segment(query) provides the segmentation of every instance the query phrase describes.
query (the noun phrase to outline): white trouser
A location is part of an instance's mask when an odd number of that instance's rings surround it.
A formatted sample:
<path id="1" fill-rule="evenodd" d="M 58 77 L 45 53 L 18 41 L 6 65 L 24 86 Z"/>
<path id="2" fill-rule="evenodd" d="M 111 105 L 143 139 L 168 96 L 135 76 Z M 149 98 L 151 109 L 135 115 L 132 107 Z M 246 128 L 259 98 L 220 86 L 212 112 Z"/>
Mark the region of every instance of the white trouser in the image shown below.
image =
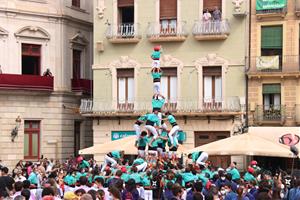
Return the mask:
<path id="1" fill-rule="evenodd" d="M 105 155 L 104 159 L 104 163 L 102 167 L 101 172 L 103 172 L 108 164 L 111 164 L 111 167 L 115 167 L 117 165 L 117 161 L 110 157 L 106 155 Z"/>
<path id="2" fill-rule="evenodd" d="M 147 125 L 146 124 L 145 129 L 149 131 L 153 134 L 153 138 L 155 139 L 159 136 L 158 135 L 157 131 L 155 127 L 151 125 Z"/>
<path id="3" fill-rule="evenodd" d="M 208 154 L 206 152 L 202 152 L 201 154 L 196 161 L 196 163 L 201 165 L 205 165 L 205 161 L 206 162 L 208 158 Z"/>
<path id="4" fill-rule="evenodd" d="M 173 156 L 176 156 L 176 152 L 174 151 L 169 151 L 168 155 L 170 160 L 171 159 L 172 159 Z"/>
<path id="5" fill-rule="evenodd" d="M 138 155 L 143 158 L 145 157 L 145 150 L 138 150 Z"/>
<path id="6" fill-rule="evenodd" d="M 153 85 L 154 93 L 156 94 L 160 94 L 160 84 L 162 83 L 158 82 L 154 82 Z"/>
<path id="7" fill-rule="evenodd" d="M 173 127 L 172 128 L 168 135 L 171 143 L 173 145 L 175 144 L 173 143 L 178 144 L 177 134 L 180 129 L 181 128 L 177 125 Z"/>
<path id="8" fill-rule="evenodd" d="M 145 200 L 153 200 L 153 194 L 152 190 L 145 190 L 144 194 Z"/>
<path id="9" fill-rule="evenodd" d="M 140 137 L 141 131 L 140 125 L 136 124 L 134 124 L 134 129 L 136 133 L 136 138 L 138 139 Z"/>
<path id="10" fill-rule="evenodd" d="M 160 60 L 153 60 L 152 64 L 152 68 L 160 68 Z"/>
<path id="11" fill-rule="evenodd" d="M 159 147 L 158 146 L 157 151 L 160 155 L 164 155 L 163 149 Z"/>
<path id="12" fill-rule="evenodd" d="M 147 162 L 145 162 L 141 164 L 136 166 L 138 172 L 144 172 L 146 170 L 147 166 Z"/>

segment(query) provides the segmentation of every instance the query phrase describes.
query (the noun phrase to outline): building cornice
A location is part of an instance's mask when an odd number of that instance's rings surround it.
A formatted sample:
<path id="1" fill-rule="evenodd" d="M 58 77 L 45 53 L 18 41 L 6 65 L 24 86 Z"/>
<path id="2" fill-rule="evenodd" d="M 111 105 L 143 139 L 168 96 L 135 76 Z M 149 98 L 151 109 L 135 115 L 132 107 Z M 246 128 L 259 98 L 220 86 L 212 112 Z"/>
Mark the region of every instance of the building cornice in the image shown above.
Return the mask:
<path id="1" fill-rule="evenodd" d="M 93 23 L 91 22 L 76 18 L 72 16 L 63 14 L 61 15 L 59 14 L 43 13 L 31 11 L 32 12 L 8 8 L 0 8 L 0 13 L 2 12 L 9 16 L 15 16 L 19 14 L 24 15 L 28 15 L 37 17 L 41 17 L 48 18 L 48 20 L 52 22 L 56 20 L 50 20 L 53 19 L 72 22 L 79 24 L 78 23 L 84 26 L 87 26 L 91 28 L 93 27 Z"/>

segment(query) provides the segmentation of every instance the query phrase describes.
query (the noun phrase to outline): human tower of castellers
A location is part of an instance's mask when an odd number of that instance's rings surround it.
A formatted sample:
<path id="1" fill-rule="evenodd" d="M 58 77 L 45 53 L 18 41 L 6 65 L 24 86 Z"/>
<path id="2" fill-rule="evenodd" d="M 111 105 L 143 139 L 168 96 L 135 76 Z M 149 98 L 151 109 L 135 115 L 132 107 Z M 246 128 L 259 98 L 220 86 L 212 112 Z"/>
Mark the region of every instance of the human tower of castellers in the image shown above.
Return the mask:
<path id="1" fill-rule="evenodd" d="M 152 67 L 151 72 L 153 80 L 153 86 L 154 94 L 152 98 L 152 113 L 148 113 L 139 117 L 134 125 L 134 129 L 136 133 L 136 141 L 135 145 L 138 150 L 138 157 L 142 158 L 146 158 L 146 147 L 148 146 L 147 156 L 147 160 L 151 161 L 155 161 L 158 156 L 167 157 L 170 159 L 176 157 L 176 152 L 178 148 L 179 144 L 178 139 L 178 134 L 181 130 L 173 114 L 167 110 L 163 116 L 162 111 L 165 101 L 165 97 L 161 93 L 161 79 L 163 72 L 160 66 L 160 59 L 162 51 L 160 46 L 155 46 L 153 51 L 151 55 L 152 60 Z M 119 159 L 121 151 L 113 151 L 106 155 L 104 164 L 102 170 L 102 172 L 109 163 L 113 167 L 117 165 L 115 158 Z M 204 165 L 208 158 L 208 154 L 205 152 L 195 152 L 193 155 L 193 159 L 200 165 Z M 147 167 L 148 163 L 145 161 L 137 166 L 138 171 L 144 171 Z M 168 133 L 167 129 L 167 125 L 165 122 L 166 119 L 172 127 Z M 166 145 L 167 143 L 169 148 L 169 153 L 166 153 Z M 144 127 L 146 131 L 142 131 L 141 125 L 145 123 Z"/>

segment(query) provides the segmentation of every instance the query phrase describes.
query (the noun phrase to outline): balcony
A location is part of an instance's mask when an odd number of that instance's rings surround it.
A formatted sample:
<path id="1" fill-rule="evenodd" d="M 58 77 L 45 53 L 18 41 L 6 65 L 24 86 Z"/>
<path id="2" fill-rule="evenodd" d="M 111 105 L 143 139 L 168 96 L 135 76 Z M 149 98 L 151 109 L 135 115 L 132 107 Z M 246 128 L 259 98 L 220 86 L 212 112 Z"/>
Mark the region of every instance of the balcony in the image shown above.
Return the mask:
<path id="1" fill-rule="evenodd" d="M 229 97 L 224 100 L 220 99 L 217 100 L 213 99 L 206 99 L 200 103 L 199 101 L 177 100 L 177 102 L 172 101 L 165 103 L 162 112 L 169 111 L 174 112 L 178 115 L 185 116 L 229 116 L 241 114 L 242 110 L 239 97 Z M 121 104 L 116 101 L 106 101 L 102 99 L 94 99 L 94 101 L 89 99 L 82 100 L 80 110 L 82 114 L 87 114 L 97 116 L 123 116 L 121 115 L 130 116 L 136 116 L 148 112 L 152 112 L 151 100 L 147 101 L 139 101 L 132 103 L 125 102 Z"/>
<path id="2" fill-rule="evenodd" d="M 30 75 L 10 74 L 0 74 L 0 88 L 2 89 L 19 90 L 41 91 L 45 91 L 49 92 L 53 91 L 53 89 L 54 77 L 46 76 Z"/>
<path id="3" fill-rule="evenodd" d="M 84 94 L 90 95 L 92 92 L 92 80 L 84 79 L 72 79 L 71 81 L 72 87 L 72 91 L 75 92 L 80 92 Z"/>
<path id="4" fill-rule="evenodd" d="M 193 27 L 193 34 L 196 40 L 200 40 L 198 41 L 205 40 L 225 40 L 228 36 L 230 33 L 230 26 L 228 20 L 223 20 L 221 21 L 196 21 Z"/>
<path id="5" fill-rule="evenodd" d="M 147 30 L 147 36 L 150 42 L 182 42 L 186 40 L 188 33 L 187 35 L 186 26 L 186 22 L 179 22 L 175 20 L 163 20 L 159 23 L 154 23 L 156 22 L 149 23 Z"/>
<path id="6" fill-rule="evenodd" d="M 139 33 L 139 24 L 128 23 L 125 23 L 121 24 L 116 24 L 118 25 L 110 24 L 108 27 L 106 31 L 106 36 L 108 40 L 112 43 L 118 44 L 123 43 L 137 43 L 140 41 L 141 37 L 141 36 Z"/>
<path id="7" fill-rule="evenodd" d="M 299 76 L 300 74 L 299 55 L 285 56 L 277 55 L 279 56 L 265 56 L 251 57 L 250 60 L 250 68 L 247 69 L 247 73 L 250 78 L 253 77 L 259 77 L 263 76 L 270 77 L 279 76 L 277 77 L 288 76 Z"/>
<path id="8" fill-rule="evenodd" d="M 275 124 L 282 125 L 285 123 L 286 117 L 285 110 L 286 112 L 286 106 L 284 105 L 260 105 L 256 106 L 254 118 L 257 124 L 258 123 L 259 125 L 266 124 L 270 125 Z"/>
<path id="9" fill-rule="evenodd" d="M 286 7 L 282 7 L 284 8 L 272 9 L 256 10 L 256 15 L 257 19 L 274 18 L 284 18 L 286 16 L 287 12 L 287 8 Z"/>
<path id="10" fill-rule="evenodd" d="M 296 107 L 296 116 L 295 117 L 297 125 L 300 125 L 300 104 L 297 104 Z"/>

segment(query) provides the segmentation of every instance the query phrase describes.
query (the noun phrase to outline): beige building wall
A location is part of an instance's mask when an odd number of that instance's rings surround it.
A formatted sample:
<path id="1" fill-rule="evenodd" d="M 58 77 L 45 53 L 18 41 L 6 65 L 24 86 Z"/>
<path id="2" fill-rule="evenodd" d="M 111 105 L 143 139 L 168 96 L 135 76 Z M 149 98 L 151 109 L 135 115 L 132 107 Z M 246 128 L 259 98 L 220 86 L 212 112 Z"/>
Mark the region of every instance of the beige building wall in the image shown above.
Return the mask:
<path id="1" fill-rule="evenodd" d="M 62 160 L 74 154 L 74 121 L 81 121 L 81 136 L 80 147 L 84 148 L 92 145 L 93 141 L 92 125 L 92 121 L 83 117 L 77 112 L 80 105 L 81 99 L 87 96 L 81 92 L 72 92 L 71 84 L 72 74 L 72 52 L 73 48 L 82 48 L 81 79 L 92 79 L 92 70 L 91 70 L 93 46 L 93 2 L 89 0 L 81 0 L 81 9 L 72 7 L 71 0 L 33 0 L 0 0 L 0 61 L 1 69 L 3 74 L 22 74 L 22 70 L 21 47 L 22 43 L 36 44 L 41 45 L 41 76 L 48 67 L 54 77 L 54 88 L 52 92 L 29 90 L 23 90 L 17 87 L 9 89 L 0 88 L 0 147 L 3 149 L 0 152 L 0 160 L 9 167 L 13 167 L 20 160 L 24 159 L 24 120 L 40 120 L 40 156 Z M 21 124 L 15 142 L 11 142 L 11 132 L 16 125 L 15 121 L 18 116 L 22 119 Z"/>

